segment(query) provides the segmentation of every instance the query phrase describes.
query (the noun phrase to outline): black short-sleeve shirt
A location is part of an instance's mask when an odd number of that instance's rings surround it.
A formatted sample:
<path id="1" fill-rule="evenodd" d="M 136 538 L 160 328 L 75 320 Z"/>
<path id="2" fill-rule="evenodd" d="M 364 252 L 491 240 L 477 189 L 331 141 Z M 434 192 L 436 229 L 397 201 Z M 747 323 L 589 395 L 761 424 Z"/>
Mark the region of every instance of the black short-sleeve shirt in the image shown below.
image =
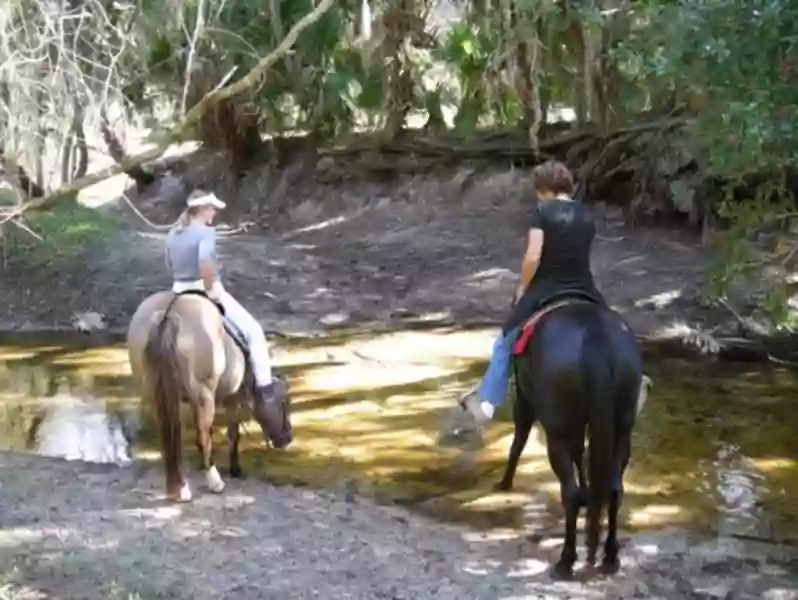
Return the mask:
<path id="1" fill-rule="evenodd" d="M 569 283 L 584 283 L 592 285 L 593 281 L 590 266 L 590 255 L 592 243 L 595 236 L 595 226 L 592 212 L 589 207 L 580 202 L 556 199 L 538 202 L 529 215 L 528 229 L 541 229 L 545 235 L 540 261 L 533 282 L 547 280 Z"/>
<path id="2" fill-rule="evenodd" d="M 590 255 L 595 232 L 594 218 L 591 209 L 581 202 L 559 199 L 538 202 L 528 215 L 528 229 L 541 229 L 545 235 L 539 265 L 529 287 L 506 321 L 504 329 L 508 330 L 518 325 L 529 317 L 545 303 L 565 295 L 577 295 L 599 303 L 604 303 L 604 299 L 595 286 L 591 270 Z"/>

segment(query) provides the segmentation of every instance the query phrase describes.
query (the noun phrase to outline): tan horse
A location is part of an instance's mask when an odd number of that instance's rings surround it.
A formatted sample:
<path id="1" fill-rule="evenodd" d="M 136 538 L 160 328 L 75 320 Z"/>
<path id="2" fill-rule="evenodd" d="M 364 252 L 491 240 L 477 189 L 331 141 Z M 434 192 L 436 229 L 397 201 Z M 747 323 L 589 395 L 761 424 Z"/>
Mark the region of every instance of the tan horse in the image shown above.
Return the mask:
<path id="1" fill-rule="evenodd" d="M 183 475 L 180 409 L 182 402 L 188 402 L 193 408 L 198 444 L 207 485 L 215 493 L 223 491 L 224 484 L 212 460 L 212 429 L 216 403 L 224 405 L 226 410 L 230 456 L 230 474 L 234 477 L 243 476 L 238 460 L 239 430 L 239 408 L 245 402 L 253 399 L 251 373 L 243 352 L 224 328 L 220 311 L 208 298 L 194 294 L 175 295 L 171 292 L 159 292 L 148 297 L 137 309 L 128 328 L 127 341 L 132 374 L 146 403 L 155 403 L 160 430 L 166 478 L 167 497 L 171 500 L 186 502 L 191 500 L 191 490 Z M 276 448 L 283 448 L 291 442 L 291 428 L 284 385 L 275 378 L 277 393 L 271 402 L 254 402 L 253 413 L 267 440 Z"/>

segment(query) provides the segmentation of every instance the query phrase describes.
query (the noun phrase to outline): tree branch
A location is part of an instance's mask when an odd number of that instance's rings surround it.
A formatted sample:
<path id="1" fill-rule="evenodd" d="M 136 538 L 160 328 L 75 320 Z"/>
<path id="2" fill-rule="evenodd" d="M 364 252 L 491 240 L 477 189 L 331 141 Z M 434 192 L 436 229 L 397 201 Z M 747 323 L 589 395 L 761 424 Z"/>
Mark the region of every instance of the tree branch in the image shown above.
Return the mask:
<path id="1" fill-rule="evenodd" d="M 322 0 L 316 7 L 297 22 L 273 51 L 262 58 L 256 66 L 242 78 L 226 87 L 208 93 L 179 121 L 167 133 L 153 148 L 130 158 L 118 164 L 76 180 L 54 191 L 46 196 L 27 203 L 14 212 L 16 216 L 30 210 L 46 210 L 62 199 L 73 196 L 83 189 L 118 174 L 129 171 L 145 163 L 159 158 L 172 144 L 180 141 L 191 127 L 198 122 L 209 109 L 221 102 L 241 94 L 259 85 L 270 68 L 291 50 L 302 31 L 317 21 L 332 7 L 334 0 Z"/>

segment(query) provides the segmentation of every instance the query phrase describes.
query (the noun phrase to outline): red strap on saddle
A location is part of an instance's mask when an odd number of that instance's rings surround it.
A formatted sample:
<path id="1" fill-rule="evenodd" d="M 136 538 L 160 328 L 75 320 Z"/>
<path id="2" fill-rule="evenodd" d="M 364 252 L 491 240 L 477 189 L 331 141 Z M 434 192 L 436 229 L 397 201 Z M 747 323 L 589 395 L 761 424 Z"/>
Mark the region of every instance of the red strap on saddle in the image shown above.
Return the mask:
<path id="1" fill-rule="evenodd" d="M 517 356 L 523 354 L 526 349 L 535 329 L 541 318 L 550 312 L 567 305 L 584 302 L 584 300 L 578 299 L 565 299 L 553 303 L 544 307 L 533 314 L 524 324 L 520 336 L 513 345 L 512 350 L 512 355 Z"/>

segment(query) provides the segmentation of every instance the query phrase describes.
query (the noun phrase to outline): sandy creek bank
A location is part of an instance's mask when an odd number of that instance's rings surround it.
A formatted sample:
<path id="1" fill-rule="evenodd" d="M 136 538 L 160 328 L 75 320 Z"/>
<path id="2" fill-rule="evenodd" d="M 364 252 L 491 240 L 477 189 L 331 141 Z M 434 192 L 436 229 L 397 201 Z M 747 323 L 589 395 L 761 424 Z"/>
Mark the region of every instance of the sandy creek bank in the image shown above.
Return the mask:
<path id="1" fill-rule="evenodd" d="M 191 506 L 164 506 L 161 493 L 161 476 L 158 470 L 137 465 L 126 469 L 95 467 L 30 456 L 0 453 L 2 480 L 0 510 L 0 597 L 16 600 L 63 599 L 250 598 L 254 600 L 291 598 L 412 599 L 637 598 L 790 600 L 798 598 L 798 561 L 780 548 L 729 540 L 700 543 L 681 533 L 640 534 L 625 538 L 623 573 L 612 579 L 593 579 L 587 582 L 553 582 L 547 574 L 548 562 L 557 555 L 557 539 L 532 544 L 523 537 L 494 536 L 434 522 L 401 509 L 376 505 L 372 501 L 330 492 L 274 487 L 251 481 L 233 484 L 223 495 L 201 494 Z"/>

